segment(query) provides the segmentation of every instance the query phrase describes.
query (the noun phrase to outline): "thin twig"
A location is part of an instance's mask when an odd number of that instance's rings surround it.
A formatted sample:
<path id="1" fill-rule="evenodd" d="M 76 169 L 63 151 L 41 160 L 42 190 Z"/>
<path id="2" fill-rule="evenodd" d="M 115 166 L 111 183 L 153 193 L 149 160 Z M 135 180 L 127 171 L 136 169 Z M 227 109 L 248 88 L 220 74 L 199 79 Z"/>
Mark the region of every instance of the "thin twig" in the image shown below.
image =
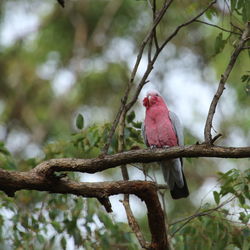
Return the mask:
<path id="1" fill-rule="evenodd" d="M 204 131 L 205 143 L 207 144 L 211 144 L 212 146 L 212 136 L 211 134 L 212 122 L 216 109 L 219 100 L 225 88 L 225 84 L 232 70 L 239 55 L 243 48 L 245 43 L 247 40 L 250 33 L 250 22 L 248 22 L 245 29 L 232 54 L 229 62 L 224 73 L 221 76 L 221 77 L 216 93 L 213 98 L 212 102 L 211 102 L 206 122 Z"/>
<path id="2" fill-rule="evenodd" d="M 210 2 L 206 8 L 199 13 L 199 14 L 192 18 L 188 21 L 178 26 L 175 30 L 164 42 L 160 47 L 159 50 L 159 53 L 173 37 L 175 37 L 182 28 L 185 27 L 194 22 L 200 17 L 213 5 L 217 2 L 217 0 L 213 0 L 215 1 Z M 156 57 L 155 60 L 157 59 Z"/>
<path id="3" fill-rule="evenodd" d="M 141 232 L 139 225 L 135 219 L 135 218 L 132 212 L 131 208 L 127 199 L 124 199 L 124 200 L 120 202 L 122 202 L 125 209 L 129 225 L 132 230 L 135 234 L 140 244 L 143 249 L 150 249 L 150 244 L 146 242 L 145 238 L 144 237 Z"/>
<path id="4" fill-rule="evenodd" d="M 157 15 L 156 12 L 157 11 L 156 0 L 153 0 L 153 20 L 155 21 Z M 156 50 L 160 49 L 159 48 L 157 36 L 156 31 L 156 27 L 154 30 L 154 39 Z M 165 2 L 166 4 L 166 1 Z"/>
<path id="5" fill-rule="evenodd" d="M 150 39 L 154 34 L 154 31 L 166 12 L 169 7 L 173 1 L 174 0 L 169 0 L 167 3 L 165 0 L 165 3 L 159 13 L 155 19 L 153 24 L 146 36 L 142 42 L 139 50 L 135 64 L 131 73 L 130 80 L 128 84 L 123 99 L 122 97 L 121 105 L 112 124 L 111 130 L 110 130 L 107 142 L 104 147 L 102 151 L 103 154 L 107 154 L 110 145 L 114 134 L 121 116 L 124 110 L 126 114 L 128 110 L 125 106 L 126 105 L 130 91 L 132 87 L 134 80 L 135 77 L 141 61 L 144 50 Z M 146 79 L 144 79 L 145 83 Z"/>
<path id="6" fill-rule="evenodd" d="M 130 81 L 131 83 L 133 82 L 139 66 L 144 50 L 145 47 L 150 40 L 150 39 L 154 33 L 155 30 L 158 25 L 162 19 L 168 9 L 173 1 L 174 0 L 169 0 L 167 3 L 166 0 L 162 8 L 159 12 L 155 19 L 153 24 L 148 33 L 142 42 L 137 58 L 137 59 L 133 68 L 131 75 Z"/>
<path id="7" fill-rule="evenodd" d="M 157 184 L 157 187 L 159 190 L 162 189 L 166 190 L 169 189 L 168 185 L 164 184 Z"/>
<path id="8" fill-rule="evenodd" d="M 123 113 L 125 106 L 125 105 L 127 101 L 130 90 L 130 86 L 127 86 L 127 88 L 124 96 L 122 100 L 121 101 L 121 105 L 112 124 L 111 131 L 110 129 L 109 135 L 107 141 L 102 150 L 103 155 L 104 154 L 107 154 L 114 134 L 117 127 L 122 113 Z"/>
<path id="9" fill-rule="evenodd" d="M 239 30 L 241 34 L 243 33 L 243 29 L 242 29 L 234 24 L 233 22 L 230 22 L 231 26 L 235 27 L 234 28 Z"/>
<path id="10" fill-rule="evenodd" d="M 126 212 L 128 223 L 130 227 L 134 233 L 138 241 L 142 248 L 147 249 L 149 249 L 150 245 L 150 244 L 146 242 L 141 231 L 139 226 L 133 214 L 129 201 L 129 194 L 124 194 L 124 197 L 123 204 Z M 123 152 L 125 149 L 124 133 L 125 125 L 125 120 L 126 112 L 123 110 L 122 114 L 121 114 L 119 122 L 118 137 L 118 152 Z M 129 179 L 129 175 L 128 170 L 126 164 L 122 164 L 121 166 L 122 176 L 124 181 L 128 181 Z"/>
<path id="11" fill-rule="evenodd" d="M 155 181 L 147 172 L 145 169 L 146 165 L 145 167 L 146 164 L 142 164 L 142 166 L 137 166 L 133 164 L 129 164 L 140 171 L 144 174 L 145 182 L 147 180 L 147 176 L 151 181 Z"/>
<path id="12" fill-rule="evenodd" d="M 155 27 L 153 31 L 153 35 L 151 35 L 149 43 L 148 54 L 148 63 L 150 63 L 151 62 L 152 54 L 153 40 L 154 42 L 154 44 L 156 48 L 157 51 L 159 47 L 157 37 L 156 28 L 158 27 Z M 152 14 L 153 22 L 154 24 L 156 17 L 156 0 L 153 0 L 153 5 L 150 4 L 152 10 Z M 166 4 L 167 1 L 165 0 L 164 4 Z"/>
<path id="13" fill-rule="evenodd" d="M 157 41 L 157 48 L 153 59 L 149 61 L 145 72 L 139 84 L 131 101 L 127 104 L 128 97 L 136 74 L 141 61 L 142 57 L 145 47 L 153 36 L 157 26 L 170 6 L 173 0 L 169 0 L 168 2 L 165 2 L 162 8 L 159 12 L 155 19 L 154 23 L 146 36 L 142 42 L 137 57 L 136 61 L 131 74 L 130 81 L 128 84 L 127 89 L 118 112 L 114 121 L 111 129 L 109 135 L 108 140 L 104 147 L 103 152 L 105 154 L 107 154 L 109 146 L 119 121 L 120 117 L 124 109 L 126 114 L 130 110 L 137 100 L 141 90 L 146 83 L 147 83 L 147 79 L 153 68 L 153 66 L 160 53 L 170 40 L 174 38 L 178 34 L 179 30 L 188 25 L 192 23 L 205 13 L 211 6 L 217 2 L 216 0 L 212 1 L 206 8 L 195 17 L 188 21 L 178 26 L 172 34 L 167 38 L 163 44 L 159 47 Z"/>
<path id="14" fill-rule="evenodd" d="M 206 210 L 195 214 L 186 218 L 182 219 L 170 224 L 170 226 L 172 226 L 181 222 L 185 221 L 182 225 L 173 232 L 171 236 L 172 237 L 179 231 L 187 224 L 192 220 L 198 217 L 205 216 L 210 214 L 214 212 L 219 210 L 219 209 L 227 204 L 236 198 L 235 196 L 234 196 L 217 206 L 217 207 L 209 209 Z"/>
<path id="15" fill-rule="evenodd" d="M 228 30 L 224 28 L 214 24 L 208 23 L 204 21 L 198 20 L 194 21 L 196 22 L 206 24 L 206 25 L 214 27 L 226 32 L 232 33 L 233 34 L 240 35 L 241 37 L 242 33 L 235 32 L 231 30 Z"/>
<path id="16" fill-rule="evenodd" d="M 185 27 L 194 22 L 200 17 L 213 5 L 218 1 L 216 0 L 215 0 L 211 2 L 210 3 L 206 8 L 193 18 L 186 22 L 178 26 L 168 37 L 158 49 L 157 49 L 153 58 L 148 64 L 145 72 L 139 84 L 138 85 L 134 95 L 131 101 L 127 104 L 125 108 L 127 111 L 131 109 L 132 107 L 136 102 L 141 91 L 141 90 L 146 83 L 146 81 L 153 68 L 154 64 L 158 57 L 161 52 L 164 48 L 178 33 L 183 27 Z"/>

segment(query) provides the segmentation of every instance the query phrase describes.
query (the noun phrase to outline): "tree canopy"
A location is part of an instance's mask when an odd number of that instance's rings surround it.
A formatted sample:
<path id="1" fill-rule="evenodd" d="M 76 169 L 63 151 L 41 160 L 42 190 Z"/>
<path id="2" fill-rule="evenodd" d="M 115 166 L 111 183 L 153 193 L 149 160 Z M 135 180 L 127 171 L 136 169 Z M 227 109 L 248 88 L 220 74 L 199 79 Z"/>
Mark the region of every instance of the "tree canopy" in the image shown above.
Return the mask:
<path id="1" fill-rule="evenodd" d="M 250 146 L 250 0 L 193 1 L 189 0 L 75 0 L 43 0 L 6 0 L 0 2 L 0 212 L 0 249 L 203 249 L 249 249 L 250 245 L 250 170 L 249 166 Z M 147 149 L 140 134 L 144 115 L 141 100 L 146 90 L 153 87 L 157 88 L 168 104 L 181 118 L 185 134 L 185 146 L 153 150 Z M 187 199 L 172 200 L 159 168 L 154 162 L 174 157 L 184 157 L 185 171 L 191 194 Z"/>

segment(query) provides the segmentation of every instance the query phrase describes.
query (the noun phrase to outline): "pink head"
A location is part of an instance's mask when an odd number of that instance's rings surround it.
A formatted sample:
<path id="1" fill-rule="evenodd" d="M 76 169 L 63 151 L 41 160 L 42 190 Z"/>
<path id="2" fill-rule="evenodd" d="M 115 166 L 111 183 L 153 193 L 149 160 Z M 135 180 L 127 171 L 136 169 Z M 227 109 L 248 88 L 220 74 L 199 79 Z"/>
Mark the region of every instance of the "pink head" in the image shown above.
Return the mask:
<path id="1" fill-rule="evenodd" d="M 149 92 L 148 92 L 146 97 L 143 100 L 143 104 L 146 108 L 147 109 L 153 106 L 160 105 L 158 106 L 162 105 L 166 106 L 164 99 L 163 99 L 157 91 L 151 91 Z"/>

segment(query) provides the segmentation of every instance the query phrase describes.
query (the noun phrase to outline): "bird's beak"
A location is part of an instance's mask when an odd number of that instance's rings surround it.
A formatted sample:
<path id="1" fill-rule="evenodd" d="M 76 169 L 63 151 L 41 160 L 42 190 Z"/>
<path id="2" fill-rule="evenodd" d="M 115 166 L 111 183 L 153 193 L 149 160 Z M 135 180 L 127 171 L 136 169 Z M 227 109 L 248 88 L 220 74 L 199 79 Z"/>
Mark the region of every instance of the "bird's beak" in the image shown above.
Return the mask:
<path id="1" fill-rule="evenodd" d="M 149 105 L 149 99 L 147 95 L 143 100 L 143 105 L 147 108 Z"/>

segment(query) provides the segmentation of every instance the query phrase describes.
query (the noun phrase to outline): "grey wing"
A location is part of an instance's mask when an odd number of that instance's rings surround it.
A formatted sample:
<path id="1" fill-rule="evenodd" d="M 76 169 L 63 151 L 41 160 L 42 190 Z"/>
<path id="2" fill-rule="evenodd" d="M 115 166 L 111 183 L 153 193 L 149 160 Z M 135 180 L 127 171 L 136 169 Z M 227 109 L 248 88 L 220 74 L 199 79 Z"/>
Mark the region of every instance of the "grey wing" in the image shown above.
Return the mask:
<path id="1" fill-rule="evenodd" d="M 172 123 L 176 134 L 178 139 L 179 146 L 184 146 L 184 139 L 183 132 L 183 128 L 178 117 L 175 113 L 170 111 L 169 114 L 170 119 Z"/>
<path id="2" fill-rule="evenodd" d="M 143 139 L 146 146 L 149 147 L 149 143 L 148 143 L 146 135 L 145 126 L 144 122 L 142 122 L 141 129 L 141 134 Z"/>

